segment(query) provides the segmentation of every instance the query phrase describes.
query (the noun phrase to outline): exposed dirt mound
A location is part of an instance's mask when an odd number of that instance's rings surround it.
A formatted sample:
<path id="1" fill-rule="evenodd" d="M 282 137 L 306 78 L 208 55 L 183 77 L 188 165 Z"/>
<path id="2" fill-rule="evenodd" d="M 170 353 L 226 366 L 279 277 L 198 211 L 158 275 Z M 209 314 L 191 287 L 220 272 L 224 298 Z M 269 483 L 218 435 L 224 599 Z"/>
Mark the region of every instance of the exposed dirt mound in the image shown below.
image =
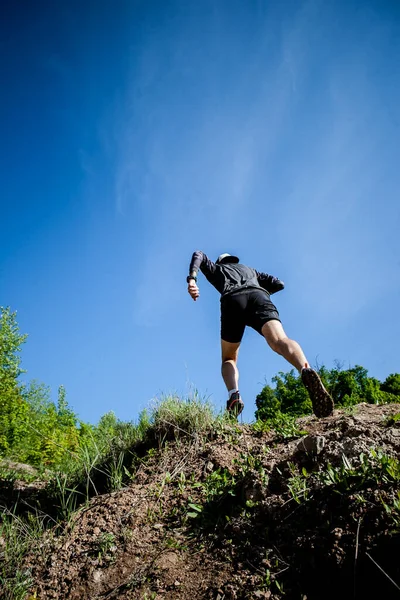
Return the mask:
<path id="1" fill-rule="evenodd" d="M 40 599 L 183 599 L 187 600 L 292 599 L 300 600 L 400 598 L 400 545 L 398 532 L 400 509 L 398 460 L 400 456 L 400 425 L 389 416 L 400 411 L 398 405 L 377 406 L 361 404 L 353 412 L 337 411 L 329 418 L 318 420 L 313 417 L 299 419 L 298 428 L 308 433 L 286 439 L 272 431 L 257 431 L 246 425 L 223 428 L 211 436 L 194 435 L 169 442 L 159 449 L 149 451 L 136 470 L 129 487 L 114 493 L 95 497 L 87 507 L 82 507 L 61 533 L 50 533 L 25 561 L 35 581 L 30 593 Z"/>

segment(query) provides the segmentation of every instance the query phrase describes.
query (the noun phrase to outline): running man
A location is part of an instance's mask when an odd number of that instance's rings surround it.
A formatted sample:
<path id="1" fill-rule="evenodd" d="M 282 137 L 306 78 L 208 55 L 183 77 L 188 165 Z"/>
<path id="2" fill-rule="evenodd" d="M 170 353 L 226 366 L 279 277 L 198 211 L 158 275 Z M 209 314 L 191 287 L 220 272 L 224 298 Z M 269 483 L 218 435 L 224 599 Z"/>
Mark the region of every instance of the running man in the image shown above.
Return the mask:
<path id="1" fill-rule="evenodd" d="M 200 295 L 197 283 L 197 274 L 200 269 L 207 279 L 221 295 L 221 326 L 222 376 L 228 391 L 227 410 L 237 416 L 242 412 L 244 405 L 238 387 L 239 374 L 237 366 L 239 348 L 246 326 L 250 326 L 263 336 L 272 349 L 283 357 L 298 370 L 311 399 L 315 415 L 320 418 L 328 416 L 332 413 L 334 405 L 331 397 L 325 388 L 318 374 L 310 366 L 299 344 L 286 336 L 277 309 L 270 299 L 270 295 L 283 289 L 285 284 L 277 278 L 239 263 L 239 258 L 226 253 L 220 255 L 214 264 L 202 251 L 195 251 L 192 257 L 187 280 L 189 293 L 195 302 Z"/>

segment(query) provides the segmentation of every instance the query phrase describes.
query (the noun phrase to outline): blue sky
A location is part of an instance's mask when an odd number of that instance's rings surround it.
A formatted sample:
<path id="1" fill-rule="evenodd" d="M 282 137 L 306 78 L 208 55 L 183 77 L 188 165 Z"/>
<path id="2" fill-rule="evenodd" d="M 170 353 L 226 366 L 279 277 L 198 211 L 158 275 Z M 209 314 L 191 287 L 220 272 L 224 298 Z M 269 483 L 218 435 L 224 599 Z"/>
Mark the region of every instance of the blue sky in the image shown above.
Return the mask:
<path id="1" fill-rule="evenodd" d="M 28 378 L 49 384 L 55 396 L 58 385 L 65 384 L 70 404 L 82 419 L 94 422 L 110 409 L 123 419 L 134 419 L 152 398 L 168 392 L 187 393 L 193 386 L 221 408 L 227 397 L 220 375 L 219 294 L 203 279 L 199 278 L 201 297 L 195 304 L 188 295 L 185 280 L 192 251 L 201 249 L 214 259 L 223 251 L 238 254 L 244 263 L 284 279 L 287 288 L 274 297 L 288 335 L 300 342 L 311 363 L 363 365 L 378 379 L 398 370 L 400 266 L 399 143 L 400 115 L 400 5 L 394 1 L 265 0 L 63 1 L 5 2 L 0 36 L 3 91 L 1 98 L 1 138 L 0 304 L 16 309 L 21 330 L 30 334 L 22 355 Z M 253 419 L 255 396 L 273 375 L 288 367 L 255 332 L 248 330 L 240 354 L 240 388 L 246 404 L 245 419 Z"/>

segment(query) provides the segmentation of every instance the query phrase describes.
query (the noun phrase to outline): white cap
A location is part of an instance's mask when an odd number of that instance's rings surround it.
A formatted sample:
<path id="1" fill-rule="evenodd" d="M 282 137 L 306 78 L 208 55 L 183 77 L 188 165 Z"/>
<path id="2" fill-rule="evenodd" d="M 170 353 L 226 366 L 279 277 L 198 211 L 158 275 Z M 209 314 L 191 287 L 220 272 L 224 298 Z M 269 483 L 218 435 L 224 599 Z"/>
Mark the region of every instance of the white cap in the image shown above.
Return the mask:
<path id="1" fill-rule="evenodd" d="M 217 258 L 216 262 L 217 264 L 234 263 L 239 263 L 239 258 L 228 253 L 223 253 Z"/>

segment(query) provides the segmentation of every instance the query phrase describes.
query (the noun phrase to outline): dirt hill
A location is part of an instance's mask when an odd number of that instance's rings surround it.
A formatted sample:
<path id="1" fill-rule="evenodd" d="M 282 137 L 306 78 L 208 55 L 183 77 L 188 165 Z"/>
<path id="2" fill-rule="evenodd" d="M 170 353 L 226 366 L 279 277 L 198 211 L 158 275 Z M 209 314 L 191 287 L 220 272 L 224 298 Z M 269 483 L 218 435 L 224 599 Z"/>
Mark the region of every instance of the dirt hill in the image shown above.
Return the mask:
<path id="1" fill-rule="evenodd" d="M 189 434 L 176 428 L 165 431 L 164 439 L 147 440 L 134 449 L 136 458 L 131 468 L 131 483 L 120 491 L 94 497 L 88 506 L 81 507 L 57 535 L 50 530 L 25 560 L 24 568 L 31 571 L 33 583 L 28 598 L 81 600 L 88 599 L 194 600 L 285 599 L 306 600 L 400 598 L 400 462 L 400 434 L 399 405 L 380 406 L 361 404 L 350 410 L 338 410 L 329 418 L 306 417 L 298 420 L 297 426 L 270 430 L 248 425 L 222 425 L 215 430 Z"/>

